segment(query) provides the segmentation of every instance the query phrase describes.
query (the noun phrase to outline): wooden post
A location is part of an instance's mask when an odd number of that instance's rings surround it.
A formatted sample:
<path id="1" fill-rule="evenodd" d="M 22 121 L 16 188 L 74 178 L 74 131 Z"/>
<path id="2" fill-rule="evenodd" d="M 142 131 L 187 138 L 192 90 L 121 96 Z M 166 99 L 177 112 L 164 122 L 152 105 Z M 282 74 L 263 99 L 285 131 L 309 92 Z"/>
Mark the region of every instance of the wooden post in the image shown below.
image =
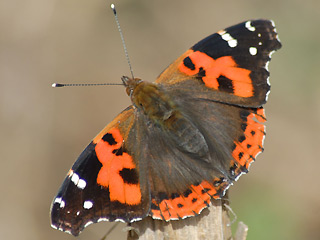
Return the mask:
<path id="1" fill-rule="evenodd" d="M 159 220 L 155 220 L 150 217 L 145 218 L 141 221 L 135 222 L 131 224 L 132 229 L 128 233 L 128 240 L 161 240 L 165 239 L 176 240 L 203 240 L 207 239 L 214 240 L 228 240 L 232 239 L 232 236 L 228 211 L 224 206 L 225 200 L 213 200 L 209 208 L 203 210 L 199 216 L 191 217 L 182 220 L 166 222 Z"/>

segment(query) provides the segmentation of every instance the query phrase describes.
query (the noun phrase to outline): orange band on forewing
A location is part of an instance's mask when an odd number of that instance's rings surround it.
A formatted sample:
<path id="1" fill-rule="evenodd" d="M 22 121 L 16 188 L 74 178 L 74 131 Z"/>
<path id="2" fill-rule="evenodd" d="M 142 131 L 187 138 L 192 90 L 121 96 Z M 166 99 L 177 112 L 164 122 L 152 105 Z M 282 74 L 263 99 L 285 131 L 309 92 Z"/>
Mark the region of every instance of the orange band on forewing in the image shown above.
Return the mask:
<path id="1" fill-rule="evenodd" d="M 194 66 L 194 69 L 190 69 L 182 61 L 179 67 L 180 72 L 192 76 L 198 74 L 202 68 L 205 72 L 205 76 L 201 77 L 203 81 L 207 87 L 217 90 L 219 89 L 219 84 L 218 79 L 220 76 L 224 76 L 232 81 L 233 89 L 233 94 L 242 97 L 249 97 L 253 96 L 253 88 L 252 81 L 250 77 L 251 70 L 240 68 L 239 67 L 231 56 L 225 56 L 215 59 L 202 52 L 197 51 L 187 50 L 188 56 Z"/>
<path id="2" fill-rule="evenodd" d="M 112 135 L 115 143 L 111 145 L 107 142 L 101 139 L 96 145 L 95 149 L 98 160 L 101 162 L 102 166 L 98 174 L 97 179 L 98 184 L 104 187 L 109 188 L 110 196 L 110 201 L 117 201 L 131 205 L 135 205 L 141 203 L 141 192 L 139 184 L 130 184 L 126 183 L 120 175 L 121 170 L 126 169 L 135 169 L 136 167 L 131 156 L 128 153 L 124 152 L 120 155 L 116 155 L 113 151 L 120 148 L 123 142 L 123 138 L 118 128 L 113 128 L 107 133 Z"/>

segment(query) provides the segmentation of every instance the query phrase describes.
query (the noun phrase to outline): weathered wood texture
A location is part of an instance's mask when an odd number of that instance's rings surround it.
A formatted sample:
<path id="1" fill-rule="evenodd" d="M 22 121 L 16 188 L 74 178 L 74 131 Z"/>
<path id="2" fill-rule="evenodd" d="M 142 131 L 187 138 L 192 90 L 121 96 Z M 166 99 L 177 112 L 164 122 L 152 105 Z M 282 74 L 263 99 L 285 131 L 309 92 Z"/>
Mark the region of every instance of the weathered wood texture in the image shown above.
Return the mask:
<path id="1" fill-rule="evenodd" d="M 227 209 L 223 207 L 224 205 L 224 200 L 214 200 L 210 206 L 210 207 L 203 210 L 200 215 L 177 221 L 173 221 L 167 222 L 158 220 L 154 220 L 150 217 L 146 218 L 141 221 L 135 222 L 131 224 L 132 229 L 128 233 L 128 240 L 180 240 L 184 239 L 193 240 L 203 240 L 207 239 L 214 240 L 228 240 L 232 239 L 232 236 L 230 224 L 230 220 Z"/>
<path id="2" fill-rule="evenodd" d="M 240 221 L 238 224 L 237 230 L 234 237 L 234 240 L 246 240 L 248 231 L 248 226 L 244 224 L 244 223 Z"/>

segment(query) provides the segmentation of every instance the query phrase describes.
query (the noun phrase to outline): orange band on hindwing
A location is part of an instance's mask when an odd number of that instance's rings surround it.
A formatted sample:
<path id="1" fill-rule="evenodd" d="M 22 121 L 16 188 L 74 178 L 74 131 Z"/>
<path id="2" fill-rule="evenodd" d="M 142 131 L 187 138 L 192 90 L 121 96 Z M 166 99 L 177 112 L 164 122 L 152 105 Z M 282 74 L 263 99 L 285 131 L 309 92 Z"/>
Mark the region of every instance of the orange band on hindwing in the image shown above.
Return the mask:
<path id="1" fill-rule="evenodd" d="M 182 194 L 172 194 L 171 196 L 167 196 L 162 192 L 161 197 L 153 198 L 151 206 L 151 214 L 153 218 L 160 219 L 168 221 L 168 220 L 179 219 L 199 214 L 205 208 L 209 206 L 211 199 L 220 199 L 225 189 L 230 183 L 223 181 L 223 177 L 222 179 L 216 178 L 213 180 L 213 184 L 207 181 L 203 181 L 199 184 L 192 185 Z"/>
<path id="2" fill-rule="evenodd" d="M 243 122 L 242 127 L 245 133 L 234 142 L 235 146 L 232 154 L 235 160 L 242 166 L 248 169 L 251 163 L 259 153 L 263 151 L 263 140 L 265 136 L 265 126 L 263 123 L 267 120 L 264 113 L 264 109 L 262 107 L 251 111 L 245 110 L 240 114 L 242 114 Z"/>
<path id="3" fill-rule="evenodd" d="M 254 91 L 252 83 L 250 76 L 251 71 L 243 68 L 239 68 L 233 57 L 229 56 L 225 56 L 215 59 L 202 52 L 198 51 L 188 50 L 187 53 L 188 56 L 182 61 L 179 67 L 179 71 L 190 76 L 197 75 L 199 76 L 207 87 L 217 90 L 228 92 L 240 97 L 251 97 L 254 95 Z"/>
<path id="4" fill-rule="evenodd" d="M 104 187 L 109 188 L 110 196 L 110 201 L 118 201 L 123 204 L 136 205 L 141 203 L 141 193 L 138 174 L 137 172 L 135 163 L 133 162 L 133 158 L 127 153 L 123 147 L 123 138 L 118 128 L 112 128 L 109 132 L 105 134 L 102 138 L 96 145 L 95 149 L 98 160 L 101 162 L 102 166 L 98 174 L 96 183 Z"/>

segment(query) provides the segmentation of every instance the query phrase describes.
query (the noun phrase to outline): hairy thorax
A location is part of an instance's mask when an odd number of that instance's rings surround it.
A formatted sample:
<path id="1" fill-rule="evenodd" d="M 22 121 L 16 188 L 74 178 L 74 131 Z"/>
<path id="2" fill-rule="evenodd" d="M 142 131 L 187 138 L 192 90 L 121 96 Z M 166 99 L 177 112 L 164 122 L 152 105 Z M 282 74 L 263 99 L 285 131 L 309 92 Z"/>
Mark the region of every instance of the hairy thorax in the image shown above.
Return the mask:
<path id="1" fill-rule="evenodd" d="M 156 84 L 145 82 L 137 78 L 133 79 L 127 78 L 126 81 L 123 80 L 126 85 L 128 94 L 131 98 L 133 105 L 147 116 L 152 123 L 162 128 L 163 131 L 167 133 L 170 139 L 179 146 L 182 151 L 193 154 L 199 157 L 203 157 L 207 155 L 208 151 L 208 147 L 204 136 L 188 117 L 184 115 L 180 108 L 179 108 L 168 94 Z"/>

